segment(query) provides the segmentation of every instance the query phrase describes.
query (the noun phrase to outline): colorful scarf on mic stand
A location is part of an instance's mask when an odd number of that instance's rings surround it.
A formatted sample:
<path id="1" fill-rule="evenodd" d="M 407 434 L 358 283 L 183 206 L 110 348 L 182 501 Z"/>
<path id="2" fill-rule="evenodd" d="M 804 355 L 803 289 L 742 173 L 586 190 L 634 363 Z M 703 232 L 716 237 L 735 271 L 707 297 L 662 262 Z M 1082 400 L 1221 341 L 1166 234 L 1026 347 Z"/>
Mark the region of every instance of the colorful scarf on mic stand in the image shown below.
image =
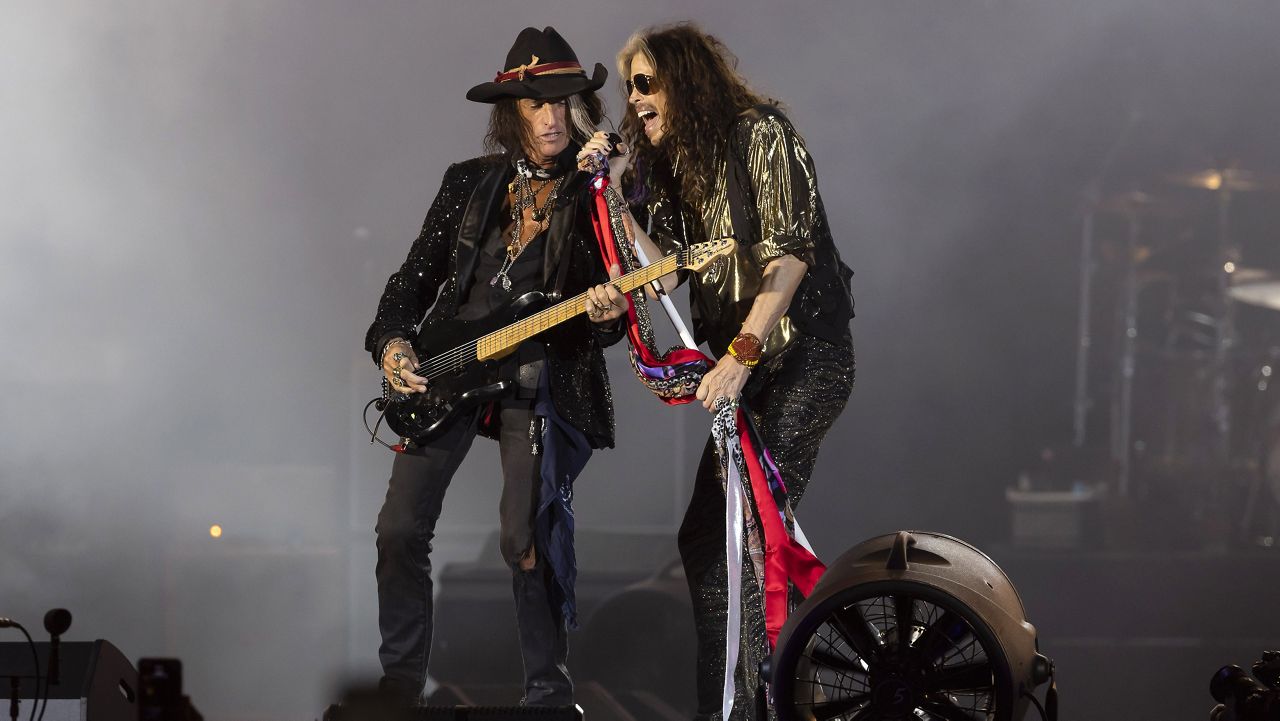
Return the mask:
<path id="1" fill-rule="evenodd" d="M 745 407 L 736 399 L 718 403 L 712 429 L 725 481 L 726 509 L 726 556 L 729 582 L 725 680 L 722 707 L 723 719 L 729 719 L 735 696 L 735 672 L 740 650 L 742 610 L 742 566 L 746 557 L 750 556 L 763 599 L 767 635 L 771 652 L 788 615 L 788 587 L 793 583 L 802 595 L 809 595 L 825 569 L 806 540 L 788 502 L 782 477 Z M 660 356 L 644 296 L 644 288 L 634 290 L 628 297 L 627 328 L 631 363 L 639 379 L 663 402 L 673 406 L 694 400 L 698 384 L 716 362 L 694 348 L 673 348 Z M 625 274 L 639 267 L 626 232 L 625 203 L 618 192 L 609 190 L 609 181 L 603 169 L 592 180 L 593 224 L 606 268 L 617 264 Z"/>
<path id="2" fill-rule="evenodd" d="M 695 348 L 673 348 L 660 356 L 656 349 L 656 339 L 644 299 L 644 288 L 638 288 L 628 296 L 627 333 L 630 348 L 629 355 L 633 369 L 640 381 L 665 403 L 674 406 L 692 401 L 702 377 L 714 366 L 714 362 Z M 590 182 L 594 203 L 592 217 L 593 224 L 606 269 L 617 264 L 624 273 L 637 270 L 640 266 L 629 243 L 617 243 L 616 238 L 627 238 L 623 214 L 624 202 L 618 192 L 607 192 L 609 179 L 602 171 Z"/>

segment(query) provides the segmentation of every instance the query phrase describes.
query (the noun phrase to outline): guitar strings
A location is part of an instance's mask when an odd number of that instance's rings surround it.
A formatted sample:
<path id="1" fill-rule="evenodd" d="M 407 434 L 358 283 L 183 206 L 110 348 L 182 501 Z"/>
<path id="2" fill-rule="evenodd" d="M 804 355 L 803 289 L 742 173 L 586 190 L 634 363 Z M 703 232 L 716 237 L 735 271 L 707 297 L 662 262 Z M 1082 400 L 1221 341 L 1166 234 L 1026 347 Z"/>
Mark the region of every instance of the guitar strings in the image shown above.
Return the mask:
<path id="1" fill-rule="evenodd" d="M 475 358 L 481 341 L 492 336 L 507 335 L 522 335 L 521 328 L 530 325 L 535 325 L 553 315 L 562 312 L 569 306 L 580 304 L 587 296 L 583 293 L 551 308 L 545 309 L 504 329 L 487 335 L 429 359 L 418 366 L 414 372 L 420 375 L 419 370 L 427 371 L 423 377 L 432 378 L 452 370 L 459 365 Z M 575 316 L 583 311 L 576 310 L 567 317 Z"/>
<path id="2" fill-rule="evenodd" d="M 430 379 L 452 370 L 456 367 L 475 358 L 480 341 L 495 335 L 519 335 L 523 332 L 518 330 L 521 326 L 535 325 L 550 316 L 563 311 L 567 307 L 574 306 L 587 297 L 585 292 L 562 303 L 539 312 L 504 329 L 470 342 L 420 363 L 413 372 Z M 657 272 L 660 276 L 672 271 L 665 268 L 666 265 L 681 265 L 679 259 L 683 251 L 672 254 L 655 263 L 635 271 L 634 275 L 643 275 L 646 271 Z M 629 280 L 633 274 L 628 274 L 619 278 L 618 281 Z M 583 311 L 575 310 L 569 317 L 577 315 Z M 425 375 L 417 371 L 426 371 Z"/>
<path id="3" fill-rule="evenodd" d="M 481 341 L 492 336 L 509 335 L 520 335 L 517 329 L 522 326 L 535 325 L 548 317 L 563 312 L 568 307 L 579 305 L 588 296 L 585 292 L 568 300 L 539 312 L 508 327 L 469 342 L 431 358 L 415 367 L 413 372 L 429 380 L 444 374 L 475 358 Z M 685 251 L 672 254 L 655 263 L 618 278 L 616 282 L 627 280 L 632 276 L 644 275 L 646 271 L 657 272 L 658 277 L 672 271 L 662 267 L 668 265 L 681 266 L 679 258 Z M 569 317 L 575 316 L 585 311 L 576 309 Z M 645 284 L 641 281 L 636 287 Z"/>

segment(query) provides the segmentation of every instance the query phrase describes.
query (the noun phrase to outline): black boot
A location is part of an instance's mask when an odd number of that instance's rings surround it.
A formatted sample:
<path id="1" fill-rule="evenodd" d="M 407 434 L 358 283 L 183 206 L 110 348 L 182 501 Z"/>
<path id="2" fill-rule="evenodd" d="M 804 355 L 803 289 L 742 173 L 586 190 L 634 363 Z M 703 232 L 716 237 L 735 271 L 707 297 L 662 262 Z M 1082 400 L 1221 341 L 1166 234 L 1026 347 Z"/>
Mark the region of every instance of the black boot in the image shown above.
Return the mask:
<path id="1" fill-rule="evenodd" d="M 516 567 L 513 572 L 513 588 L 516 605 L 518 630 L 525 675 L 525 689 L 522 704 L 532 706 L 565 706 L 573 704 L 573 685 L 566 666 L 568 649 L 567 634 L 559 609 L 554 603 L 548 587 L 551 582 L 546 565 L 540 559 L 534 568 L 526 571 Z"/>

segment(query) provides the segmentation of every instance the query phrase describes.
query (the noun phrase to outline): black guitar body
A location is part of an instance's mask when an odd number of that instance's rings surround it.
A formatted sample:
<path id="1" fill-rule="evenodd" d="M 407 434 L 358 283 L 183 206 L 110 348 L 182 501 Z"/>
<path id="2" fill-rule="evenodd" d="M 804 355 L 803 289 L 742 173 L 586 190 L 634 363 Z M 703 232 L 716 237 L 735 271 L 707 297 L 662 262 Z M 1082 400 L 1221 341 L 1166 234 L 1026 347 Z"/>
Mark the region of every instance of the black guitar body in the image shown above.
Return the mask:
<path id="1" fill-rule="evenodd" d="M 395 433 L 420 445 L 439 437 L 454 423 L 476 407 L 511 394 L 515 389 L 514 381 L 498 379 L 496 360 L 477 361 L 472 344 L 469 352 L 459 353 L 455 361 L 451 356 L 451 351 L 530 316 L 548 306 L 547 296 L 539 292 L 529 292 L 484 318 L 470 321 L 455 320 L 427 321 L 412 342 L 419 361 L 419 375 L 430 376 L 427 393 L 393 394 L 386 409 L 386 422 Z"/>

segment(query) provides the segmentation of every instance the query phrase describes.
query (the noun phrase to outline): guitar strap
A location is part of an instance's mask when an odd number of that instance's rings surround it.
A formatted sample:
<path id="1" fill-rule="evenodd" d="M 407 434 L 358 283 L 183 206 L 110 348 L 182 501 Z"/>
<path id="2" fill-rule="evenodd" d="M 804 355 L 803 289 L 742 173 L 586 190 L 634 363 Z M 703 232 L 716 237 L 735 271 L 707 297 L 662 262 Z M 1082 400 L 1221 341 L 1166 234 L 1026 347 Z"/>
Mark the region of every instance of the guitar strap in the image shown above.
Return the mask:
<path id="1" fill-rule="evenodd" d="M 555 281 L 551 290 L 553 299 L 560 300 L 564 295 L 564 290 L 573 253 L 573 248 L 562 248 L 557 261 L 557 268 Z M 568 243 L 570 239 L 566 238 L 561 242 Z"/>

